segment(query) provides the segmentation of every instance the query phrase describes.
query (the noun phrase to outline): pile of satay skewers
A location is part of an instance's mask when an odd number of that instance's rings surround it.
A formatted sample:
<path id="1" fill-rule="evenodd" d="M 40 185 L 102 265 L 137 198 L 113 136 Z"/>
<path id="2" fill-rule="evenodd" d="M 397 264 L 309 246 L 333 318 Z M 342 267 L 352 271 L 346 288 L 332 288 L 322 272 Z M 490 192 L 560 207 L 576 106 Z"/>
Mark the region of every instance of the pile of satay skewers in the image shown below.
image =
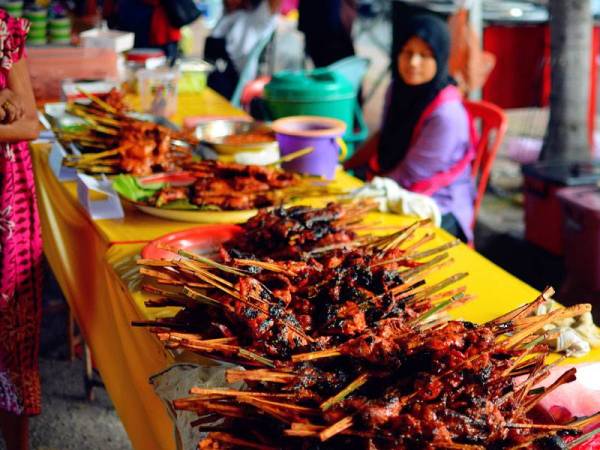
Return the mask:
<path id="1" fill-rule="evenodd" d="M 425 279 L 451 263 L 447 245 L 424 251 L 421 246 L 433 239 L 432 233 L 416 233 L 428 224 L 422 221 L 383 237 L 357 236 L 360 216 L 369 210 L 369 204 L 329 205 L 322 209 L 302 208 L 262 212 L 248 222 L 239 236 L 221 247 L 221 262 L 179 250 L 172 261 L 141 260 L 142 272 L 156 282 L 145 289 L 161 297 L 148 301 L 147 306 L 179 305 L 183 309 L 173 318 L 144 322 L 169 348 L 189 350 L 218 360 L 239 363 L 245 370 L 232 369 L 227 372 L 228 382 L 245 381 L 245 390 L 194 388 L 189 398 L 174 401 L 174 408 L 197 412 L 196 426 L 210 434 L 199 444 L 201 449 L 334 449 L 345 448 L 385 449 L 418 448 L 562 448 L 564 435 L 577 435 L 598 417 L 581 418 L 566 425 L 535 424 L 527 415 L 546 394 L 575 378 L 574 370 L 568 371 L 547 389 L 535 388 L 548 374 L 546 341 L 553 334 L 542 330 L 550 322 L 588 312 L 590 305 L 580 305 L 533 318 L 530 314 L 553 293 L 550 288 L 532 303 L 483 325 L 445 319 L 439 315 L 470 298 L 464 286 L 452 286 L 467 275 L 459 273 L 430 286 Z"/>
<path id="2" fill-rule="evenodd" d="M 167 184 L 159 188 L 141 203 L 155 207 L 168 207 L 172 209 L 178 209 L 183 201 L 184 209 L 233 210 L 249 210 L 268 207 L 289 202 L 298 198 L 316 197 L 336 194 L 326 181 L 283 170 L 273 166 L 259 166 L 217 161 L 187 162 L 182 168 L 186 176 L 193 180 L 187 183 L 175 185 Z"/>
<path id="3" fill-rule="evenodd" d="M 74 131 L 55 129 L 58 138 L 65 143 L 74 143 L 83 154 L 68 157 L 64 164 L 90 173 L 130 173 L 136 175 L 148 175 L 158 172 L 175 171 L 191 160 L 193 147 L 199 143 L 190 133 L 175 131 L 165 126 L 136 118 L 130 114 L 125 107 L 120 94 L 113 90 L 105 101 L 91 94 L 84 93 L 91 103 L 85 104 L 72 102 L 67 105 L 67 112 L 84 120 L 87 125 L 83 130 Z"/>

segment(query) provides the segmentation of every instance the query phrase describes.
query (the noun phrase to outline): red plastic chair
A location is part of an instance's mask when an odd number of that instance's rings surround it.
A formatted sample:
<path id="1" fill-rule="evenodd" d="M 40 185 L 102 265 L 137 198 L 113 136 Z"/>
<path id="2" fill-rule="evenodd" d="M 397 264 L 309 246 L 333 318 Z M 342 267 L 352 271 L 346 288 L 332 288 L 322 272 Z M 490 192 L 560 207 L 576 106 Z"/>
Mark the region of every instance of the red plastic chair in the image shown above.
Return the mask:
<path id="1" fill-rule="evenodd" d="M 476 153 L 475 158 L 472 164 L 472 175 L 475 181 L 477 190 L 475 199 L 473 220 L 471 226 L 474 229 L 484 194 L 488 183 L 492 165 L 505 135 L 507 128 L 507 117 L 503 110 L 497 106 L 489 102 L 483 101 L 465 101 L 464 104 L 472 120 L 481 123 L 480 134 L 479 140 L 476 144 Z"/>
<path id="2" fill-rule="evenodd" d="M 255 98 L 259 98 L 263 97 L 264 89 L 266 85 L 270 82 L 272 76 L 264 75 L 248 82 L 244 87 L 241 96 L 240 104 L 245 111 L 249 111 L 251 101 Z"/>

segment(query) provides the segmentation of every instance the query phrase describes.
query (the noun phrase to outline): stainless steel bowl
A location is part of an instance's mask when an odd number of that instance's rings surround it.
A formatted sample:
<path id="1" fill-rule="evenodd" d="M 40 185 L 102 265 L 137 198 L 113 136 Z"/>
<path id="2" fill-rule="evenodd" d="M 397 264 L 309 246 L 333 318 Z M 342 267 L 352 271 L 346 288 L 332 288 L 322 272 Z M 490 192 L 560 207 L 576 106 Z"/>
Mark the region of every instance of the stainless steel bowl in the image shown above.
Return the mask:
<path id="1" fill-rule="evenodd" d="M 198 139 L 204 143 L 211 145 L 225 145 L 224 138 L 231 135 L 246 134 L 256 132 L 272 131 L 269 126 L 261 122 L 252 122 L 240 120 L 214 120 L 197 126 L 195 132 Z M 229 146 L 239 146 L 240 148 L 249 147 L 256 147 L 257 143 L 251 143 L 247 144 L 226 144 Z M 273 134 L 273 142 L 275 142 L 275 137 Z"/>

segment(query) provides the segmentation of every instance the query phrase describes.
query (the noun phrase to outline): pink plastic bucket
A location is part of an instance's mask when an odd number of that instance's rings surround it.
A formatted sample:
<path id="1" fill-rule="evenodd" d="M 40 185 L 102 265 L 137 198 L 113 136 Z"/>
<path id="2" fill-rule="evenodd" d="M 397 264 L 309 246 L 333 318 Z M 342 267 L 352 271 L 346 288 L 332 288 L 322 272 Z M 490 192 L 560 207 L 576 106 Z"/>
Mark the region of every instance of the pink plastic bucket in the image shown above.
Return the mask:
<path id="1" fill-rule="evenodd" d="M 346 149 L 341 137 L 345 133 L 346 125 L 343 121 L 331 118 L 315 116 L 291 116 L 274 121 L 272 127 L 275 132 L 282 156 L 304 149 L 312 147 L 312 152 L 282 165 L 285 169 L 302 173 L 321 176 L 327 179 L 334 179 L 337 163 L 345 157 Z"/>

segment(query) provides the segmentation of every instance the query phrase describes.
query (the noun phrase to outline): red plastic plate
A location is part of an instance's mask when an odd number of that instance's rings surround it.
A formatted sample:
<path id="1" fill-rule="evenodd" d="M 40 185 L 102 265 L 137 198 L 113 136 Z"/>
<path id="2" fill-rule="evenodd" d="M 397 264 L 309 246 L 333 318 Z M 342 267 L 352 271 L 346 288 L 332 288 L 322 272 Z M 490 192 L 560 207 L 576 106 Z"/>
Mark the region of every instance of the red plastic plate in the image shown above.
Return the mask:
<path id="1" fill-rule="evenodd" d="M 208 226 L 201 226 L 182 231 L 172 233 L 165 235 L 150 242 L 142 249 L 141 256 L 145 259 L 163 259 L 170 260 L 174 259 L 177 255 L 169 251 L 158 247 L 164 245 L 200 254 L 209 254 L 218 249 L 220 244 L 232 238 L 236 235 L 241 232 L 242 228 L 235 225 L 210 225 Z"/>

